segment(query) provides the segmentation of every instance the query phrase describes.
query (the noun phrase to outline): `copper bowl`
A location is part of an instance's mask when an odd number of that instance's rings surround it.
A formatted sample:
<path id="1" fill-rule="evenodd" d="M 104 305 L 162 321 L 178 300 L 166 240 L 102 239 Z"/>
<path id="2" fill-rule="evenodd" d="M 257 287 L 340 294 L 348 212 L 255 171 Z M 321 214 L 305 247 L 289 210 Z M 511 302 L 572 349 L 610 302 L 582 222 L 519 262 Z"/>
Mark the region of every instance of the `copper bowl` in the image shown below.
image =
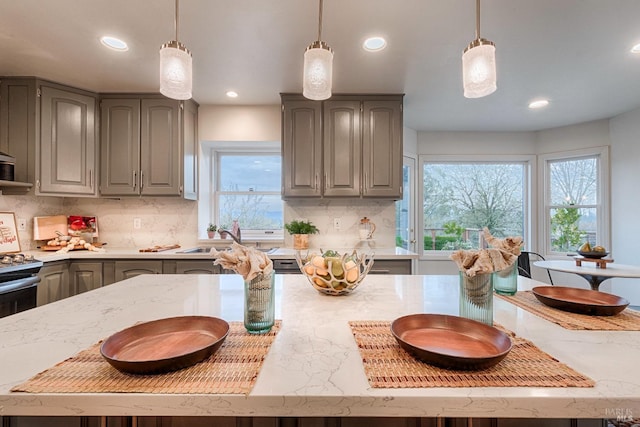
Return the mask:
<path id="1" fill-rule="evenodd" d="M 505 358 L 512 348 L 512 341 L 506 333 L 496 328 L 477 321 L 457 316 L 434 314 L 414 314 L 398 318 L 393 321 L 391 327 L 391 332 L 403 349 L 418 359 L 427 363 L 450 369 L 463 370 L 479 370 L 488 368 L 497 364 Z"/>
<path id="2" fill-rule="evenodd" d="M 112 335 L 103 342 L 100 348 L 101 355 L 115 368 L 123 372 L 137 374 L 152 374 L 168 372 L 184 368 L 195 364 L 211 356 L 223 343 L 229 333 L 229 323 L 219 318 L 203 316 L 184 316 L 156 320 L 138 324 L 123 330 Z"/>
<path id="3" fill-rule="evenodd" d="M 539 301 L 547 306 L 565 311 L 588 315 L 601 316 L 612 316 L 621 312 L 629 305 L 629 301 L 615 295 L 593 290 L 569 287 L 553 286 L 540 286 L 532 288 L 532 292 Z"/>

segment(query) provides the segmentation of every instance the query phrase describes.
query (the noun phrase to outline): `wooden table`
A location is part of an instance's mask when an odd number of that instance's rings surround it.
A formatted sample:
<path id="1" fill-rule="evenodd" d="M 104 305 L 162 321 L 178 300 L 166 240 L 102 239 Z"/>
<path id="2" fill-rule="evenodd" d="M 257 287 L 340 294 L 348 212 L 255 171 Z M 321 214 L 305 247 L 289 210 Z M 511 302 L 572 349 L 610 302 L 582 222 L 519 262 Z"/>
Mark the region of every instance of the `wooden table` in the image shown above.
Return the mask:
<path id="1" fill-rule="evenodd" d="M 534 261 L 536 267 L 544 268 L 549 270 L 569 273 L 573 273 L 579 275 L 587 280 L 593 290 L 598 290 L 601 283 L 605 280 L 611 278 L 640 278 L 640 267 L 636 266 L 626 265 L 614 263 L 609 263 L 606 268 L 601 268 L 594 264 L 583 262 L 581 266 L 577 266 L 575 260 L 568 261 L 559 260 Z"/>

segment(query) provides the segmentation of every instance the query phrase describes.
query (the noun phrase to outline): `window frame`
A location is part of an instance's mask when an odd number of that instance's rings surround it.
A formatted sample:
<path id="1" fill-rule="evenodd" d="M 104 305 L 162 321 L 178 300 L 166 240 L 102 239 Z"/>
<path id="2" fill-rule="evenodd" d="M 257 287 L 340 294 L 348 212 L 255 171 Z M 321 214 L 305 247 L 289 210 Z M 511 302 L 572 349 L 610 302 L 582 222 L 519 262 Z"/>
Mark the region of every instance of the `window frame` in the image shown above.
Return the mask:
<path id="1" fill-rule="evenodd" d="M 202 146 L 205 159 L 204 165 L 208 170 L 206 188 L 206 200 L 200 200 L 205 203 L 199 203 L 200 217 L 208 218 L 206 223 L 212 223 L 220 226 L 220 220 L 218 206 L 220 193 L 231 194 L 236 192 L 220 192 L 218 188 L 220 184 L 220 155 L 280 155 L 281 151 L 280 142 L 247 142 L 231 141 L 229 142 L 208 142 Z M 284 239 L 284 229 L 254 230 L 242 229 L 241 223 L 242 239 L 251 241 L 270 240 L 280 241 Z M 245 191 L 236 194 L 262 194 L 281 197 L 281 189 L 272 191 L 249 192 Z M 284 201 L 281 200 L 284 222 Z"/>
<path id="2" fill-rule="evenodd" d="M 419 229 L 416 234 L 419 244 L 417 248 L 421 260 L 448 260 L 450 255 L 454 251 L 436 251 L 424 249 L 424 212 L 422 208 L 424 204 L 424 164 L 429 163 L 476 163 L 480 164 L 511 163 L 521 163 L 524 167 L 524 175 L 523 179 L 524 191 L 523 199 L 524 205 L 524 237 L 525 247 L 531 250 L 532 236 L 536 236 L 537 224 L 537 219 L 533 212 L 535 212 L 534 199 L 532 195 L 536 194 L 536 187 L 537 159 L 535 155 L 523 155 L 519 154 L 507 155 L 496 155 L 489 154 L 485 155 L 418 155 L 419 178 L 417 191 L 418 195 L 418 202 L 416 208 L 418 215 L 417 221 Z"/>
<path id="3" fill-rule="evenodd" d="M 550 211 L 558 205 L 551 205 L 551 185 L 549 164 L 552 162 L 578 160 L 594 157 L 598 158 L 596 210 L 597 222 L 596 234 L 598 238 L 598 244 L 611 248 L 610 197 L 609 146 L 601 146 L 583 149 L 541 154 L 539 164 L 540 190 L 539 217 L 541 221 L 539 247 L 543 249 L 544 257 L 554 258 L 553 257 L 566 259 L 567 254 L 574 252 L 559 252 L 551 250 L 551 231 L 550 226 L 551 218 Z"/>

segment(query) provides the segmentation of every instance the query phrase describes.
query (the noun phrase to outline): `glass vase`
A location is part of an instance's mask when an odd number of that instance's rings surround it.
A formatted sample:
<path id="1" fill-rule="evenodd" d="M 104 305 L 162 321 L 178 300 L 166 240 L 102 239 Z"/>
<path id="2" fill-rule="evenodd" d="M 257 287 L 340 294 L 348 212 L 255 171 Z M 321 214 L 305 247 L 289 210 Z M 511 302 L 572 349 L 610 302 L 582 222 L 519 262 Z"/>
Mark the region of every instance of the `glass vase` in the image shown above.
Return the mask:
<path id="1" fill-rule="evenodd" d="M 266 275 L 260 273 L 253 280 L 244 280 L 244 293 L 245 297 L 244 316 L 244 324 L 247 331 L 252 334 L 263 334 L 269 332 L 274 324 L 275 294 L 275 274 L 272 272 Z"/>
<path id="2" fill-rule="evenodd" d="M 515 295 L 517 291 L 517 275 L 518 277 L 517 263 L 515 263 L 505 269 L 492 273 L 494 274 L 493 283 L 495 292 L 502 295 Z"/>
<path id="3" fill-rule="evenodd" d="M 481 322 L 493 326 L 493 273 L 479 274 L 473 277 L 469 277 L 463 272 L 459 272 L 460 282 L 459 312 L 460 316 Z"/>

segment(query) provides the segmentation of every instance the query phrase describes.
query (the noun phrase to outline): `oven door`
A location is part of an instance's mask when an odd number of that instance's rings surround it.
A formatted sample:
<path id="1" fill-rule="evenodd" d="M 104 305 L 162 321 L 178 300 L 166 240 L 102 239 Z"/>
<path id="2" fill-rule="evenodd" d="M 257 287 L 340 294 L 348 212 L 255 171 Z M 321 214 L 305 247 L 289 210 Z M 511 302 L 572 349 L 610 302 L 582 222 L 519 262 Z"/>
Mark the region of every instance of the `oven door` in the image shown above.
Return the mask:
<path id="1" fill-rule="evenodd" d="M 0 282 L 0 318 L 5 317 L 23 311 L 36 307 L 37 303 L 37 286 L 41 279 L 36 275 L 4 282 Z"/>

